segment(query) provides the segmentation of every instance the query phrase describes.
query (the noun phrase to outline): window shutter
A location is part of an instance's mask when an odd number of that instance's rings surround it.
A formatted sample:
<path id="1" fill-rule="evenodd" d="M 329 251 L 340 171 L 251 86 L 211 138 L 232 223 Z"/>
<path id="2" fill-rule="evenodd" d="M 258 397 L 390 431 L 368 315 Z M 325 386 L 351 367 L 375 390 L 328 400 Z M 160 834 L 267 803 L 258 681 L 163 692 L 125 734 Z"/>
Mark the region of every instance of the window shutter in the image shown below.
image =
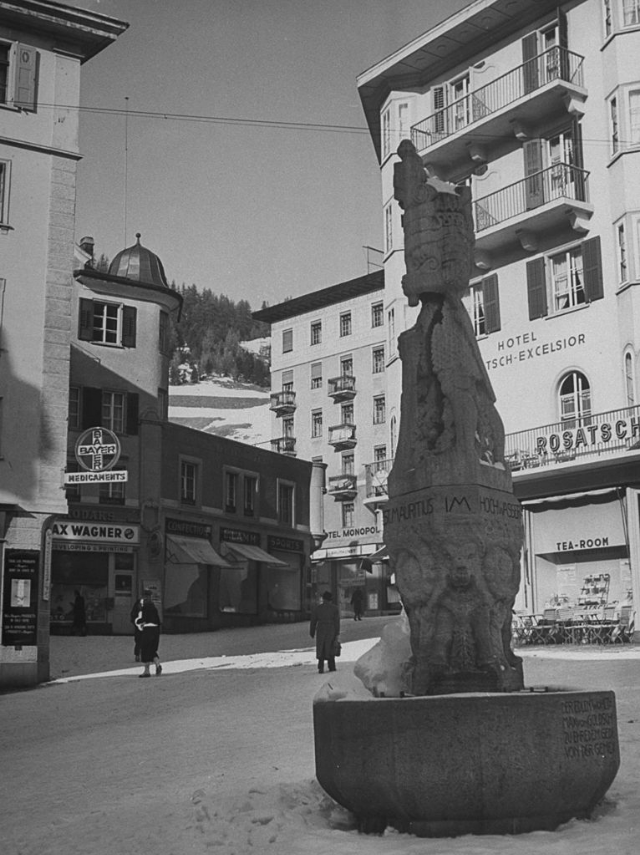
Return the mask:
<path id="1" fill-rule="evenodd" d="M 568 34 L 567 15 L 559 6 L 557 10 L 558 32 L 558 41 L 560 52 L 560 70 L 562 79 L 567 81 L 571 79 L 570 65 L 568 51 Z"/>
<path id="2" fill-rule="evenodd" d="M 91 427 L 102 426 L 102 390 L 98 388 L 88 387 L 82 388 L 82 429 L 85 430 Z"/>
<path id="3" fill-rule="evenodd" d="M 537 33 L 532 33 L 522 39 L 523 77 L 524 90 L 525 94 L 533 91 L 539 87 L 539 79 L 537 62 L 538 44 L 538 40 Z"/>
<path id="4" fill-rule="evenodd" d="M 35 48 L 21 44 L 17 44 L 17 57 L 14 99 L 14 106 L 34 112 L 36 111 L 37 75 L 38 57 Z"/>
<path id="5" fill-rule="evenodd" d="M 135 307 L 127 306 L 123 306 L 123 322 L 122 343 L 123 347 L 132 348 L 136 348 L 136 330 L 137 310 Z"/>
<path id="6" fill-rule="evenodd" d="M 93 341 L 93 302 L 91 299 L 81 298 L 79 308 L 79 323 L 78 338 L 82 341 Z"/>
<path id="7" fill-rule="evenodd" d="M 482 284 L 483 290 L 486 332 L 487 334 L 499 331 L 501 327 L 499 301 L 498 282 L 498 278 L 497 274 L 493 274 L 484 280 Z"/>
<path id="8" fill-rule="evenodd" d="M 543 187 L 543 178 L 541 173 L 542 167 L 542 140 L 538 139 L 528 140 L 523 144 L 524 170 L 526 178 L 525 182 L 526 202 L 527 210 L 537 207 L 542 204 L 544 200 Z"/>
<path id="9" fill-rule="evenodd" d="M 600 237 L 597 236 L 582 243 L 583 267 L 585 293 L 588 303 L 603 298 L 604 294 L 603 287 L 603 279 L 601 253 L 600 242 Z"/>
<path id="10" fill-rule="evenodd" d="M 446 118 L 444 109 L 445 107 L 445 88 L 442 86 L 437 86 L 432 89 L 432 109 L 436 115 L 434 116 L 433 129 L 435 133 L 441 133 L 445 130 Z"/>
<path id="11" fill-rule="evenodd" d="M 574 179 L 576 190 L 576 198 L 581 201 L 586 201 L 586 179 L 583 171 L 584 167 L 583 147 L 582 138 L 582 127 L 579 121 L 575 119 L 572 124 L 573 154 L 573 166 L 577 167 L 574 171 Z"/>
<path id="12" fill-rule="evenodd" d="M 526 266 L 527 274 L 527 284 L 529 311 L 529 319 L 533 320 L 547 315 L 547 301 L 545 267 L 545 258 L 539 258 L 528 262 Z"/>
<path id="13" fill-rule="evenodd" d="M 139 394 L 135 393 L 127 393 L 126 398 L 126 431 L 127 435 L 135 436 L 138 435 Z"/>

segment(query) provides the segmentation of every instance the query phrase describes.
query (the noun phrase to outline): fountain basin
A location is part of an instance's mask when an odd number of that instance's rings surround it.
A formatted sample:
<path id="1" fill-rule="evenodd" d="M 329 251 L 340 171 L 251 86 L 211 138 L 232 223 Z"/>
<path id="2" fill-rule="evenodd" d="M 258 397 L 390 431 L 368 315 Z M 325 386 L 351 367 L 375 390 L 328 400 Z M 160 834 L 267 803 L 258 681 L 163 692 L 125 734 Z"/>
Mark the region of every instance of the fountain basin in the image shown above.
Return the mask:
<path id="1" fill-rule="evenodd" d="M 361 832 L 382 833 L 387 825 L 418 836 L 443 837 L 472 833 L 502 834 L 554 829 L 571 818 L 587 818 L 612 784 L 620 764 L 615 695 L 612 691 L 555 690 L 357 700 L 318 695 L 313 706 L 317 780 L 331 797 L 355 815 Z"/>

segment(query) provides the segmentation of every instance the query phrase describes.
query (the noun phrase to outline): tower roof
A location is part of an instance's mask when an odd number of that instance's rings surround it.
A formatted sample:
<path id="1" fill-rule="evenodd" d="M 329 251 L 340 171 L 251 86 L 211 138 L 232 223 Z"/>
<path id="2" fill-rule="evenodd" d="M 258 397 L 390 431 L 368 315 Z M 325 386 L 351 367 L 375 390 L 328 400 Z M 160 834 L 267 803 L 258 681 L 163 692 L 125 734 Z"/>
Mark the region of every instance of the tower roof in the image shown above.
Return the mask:
<path id="1" fill-rule="evenodd" d="M 135 244 L 119 252 L 110 263 L 108 274 L 140 283 L 154 285 L 168 288 L 164 267 L 159 257 L 140 243 L 141 234 L 137 232 Z"/>

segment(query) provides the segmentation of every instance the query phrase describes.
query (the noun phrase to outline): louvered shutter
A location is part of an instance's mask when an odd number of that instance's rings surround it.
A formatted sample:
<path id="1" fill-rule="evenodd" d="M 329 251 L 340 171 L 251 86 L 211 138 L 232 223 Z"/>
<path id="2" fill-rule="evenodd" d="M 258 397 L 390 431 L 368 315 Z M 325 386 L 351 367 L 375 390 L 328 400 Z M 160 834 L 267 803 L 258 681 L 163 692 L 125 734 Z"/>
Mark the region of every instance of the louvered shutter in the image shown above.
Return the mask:
<path id="1" fill-rule="evenodd" d="M 603 278 L 601 254 L 600 237 L 597 236 L 582 243 L 584 287 L 586 296 L 588 303 L 603 298 L 604 294 L 603 285 Z"/>
<path id="2" fill-rule="evenodd" d="M 126 431 L 127 435 L 135 436 L 138 435 L 139 401 L 139 395 L 136 393 L 127 393 L 126 398 Z"/>
<path id="3" fill-rule="evenodd" d="M 91 427 L 102 426 L 102 390 L 97 388 L 89 387 L 82 388 L 82 429 L 85 430 Z"/>
<path id="4" fill-rule="evenodd" d="M 526 178 L 525 182 L 526 204 L 527 210 L 537 207 L 544 202 L 543 183 L 542 167 L 543 163 L 542 158 L 542 141 L 538 139 L 526 141 L 523 145 L 524 169 Z"/>
<path id="5" fill-rule="evenodd" d="M 93 341 L 93 301 L 90 299 L 81 298 L 79 302 L 79 320 L 78 339 L 82 341 Z"/>
<path id="6" fill-rule="evenodd" d="M 37 78 L 38 56 L 35 48 L 21 44 L 17 44 L 17 55 L 14 98 L 14 106 L 30 111 L 35 112 L 37 104 L 36 98 L 37 92 Z"/>
<path id="7" fill-rule="evenodd" d="M 572 124 L 573 155 L 574 177 L 574 181 L 576 189 L 576 199 L 582 201 L 586 201 L 586 177 L 584 171 L 584 163 L 582 137 L 582 127 L 578 119 L 575 119 Z"/>
<path id="8" fill-rule="evenodd" d="M 567 81 L 571 79 L 568 49 L 568 34 L 567 15 L 559 6 L 557 10 L 558 32 L 558 39 L 560 58 L 560 71 L 562 79 Z"/>
<path id="9" fill-rule="evenodd" d="M 445 95 L 445 90 L 444 86 L 437 86 L 432 89 L 432 108 L 434 112 L 433 123 L 433 133 L 440 134 L 446 130 Z"/>
<path id="10" fill-rule="evenodd" d="M 497 274 L 493 274 L 482 281 L 485 318 L 485 326 L 487 334 L 499 331 L 501 327 L 498 285 L 498 278 Z"/>
<path id="11" fill-rule="evenodd" d="M 547 315 L 547 301 L 545 267 L 545 258 L 539 258 L 528 262 L 526 266 L 527 278 L 527 285 L 529 312 L 529 319 L 533 320 Z"/>
<path id="12" fill-rule="evenodd" d="M 522 39 L 523 79 L 524 91 L 525 95 L 537 89 L 539 85 L 538 60 L 537 61 L 538 45 L 538 38 L 537 33 L 532 33 Z"/>
<path id="13" fill-rule="evenodd" d="M 129 306 L 123 306 L 123 320 L 122 343 L 123 347 L 132 348 L 136 348 L 136 336 L 137 308 Z"/>

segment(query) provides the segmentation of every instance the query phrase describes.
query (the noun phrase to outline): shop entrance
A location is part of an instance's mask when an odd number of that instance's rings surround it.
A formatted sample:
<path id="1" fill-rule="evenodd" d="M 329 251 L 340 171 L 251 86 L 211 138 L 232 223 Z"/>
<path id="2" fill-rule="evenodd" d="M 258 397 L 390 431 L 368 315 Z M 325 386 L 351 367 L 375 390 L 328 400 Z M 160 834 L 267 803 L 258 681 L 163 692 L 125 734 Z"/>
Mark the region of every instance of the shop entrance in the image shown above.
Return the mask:
<path id="1" fill-rule="evenodd" d="M 135 589 L 135 580 L 134 553 L 115 553 L 113 563 L 110 569 L 109 589 L 113 597 L 112 630 L 113 634 L 131 634 L 133 630 L 130 617 L 136 596 Z"/>

